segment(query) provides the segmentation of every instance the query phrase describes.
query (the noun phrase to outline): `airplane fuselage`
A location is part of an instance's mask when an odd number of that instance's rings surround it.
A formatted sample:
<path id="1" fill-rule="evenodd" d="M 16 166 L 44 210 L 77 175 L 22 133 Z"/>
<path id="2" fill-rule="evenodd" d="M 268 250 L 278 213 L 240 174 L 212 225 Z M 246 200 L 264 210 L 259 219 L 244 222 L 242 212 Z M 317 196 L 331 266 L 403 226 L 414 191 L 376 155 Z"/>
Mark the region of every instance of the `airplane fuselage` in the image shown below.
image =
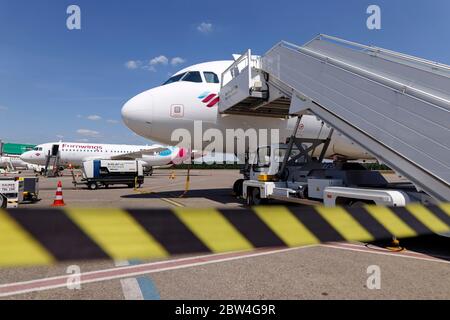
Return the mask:
<path id="1" fill-rule="evenodd" d="M 5 169 L 9 168 L 18 169 L 27 169 L 29 166 L 29 164 L 21 160 L 19 155 L 6 155 L 6 154 L 0 157 L 0 168 Z"/>
<path id="2" fill-rule="evenodd" d="M 58 146 L 57 150 L 60 160 L 60 164 L 65 166 L 69 165 L 80 166 L 84 161 L 100 159 L 106 160 L 151 148 L 147 146 L 129 145 L 103 144 L 73 143 L 66 142 L 60 142 L 56 143 L 48 143 L 36 146 L 33 150 L 27 152 L 22 155 L 21 159 L 27 162 L 38 165 L 45 165 L 48 154 L 53 154 L 55 146 Z M 153 155 L 146 155 L 138 159 L 143 161 L 148 167 L 157 166 L 162 166 L 171 164 L 178 155 L 179 150 L 174 148 L 168 148 L 166 151 L 158 152 Z"/>
<path id="3" fill-rule="evenodd" d="M 220 114 L 218 110 L 218 94 L 220 90 L 220 82 L 212 83 L 207 81 L 206 73 L 215 73 L 218 79 L 221 74 L 233 61 L 216 61 L 192 66 L 175 74 L 174 81 L 141 93 L 126 103 L 122 110 L 123 120 L 130 129 L 141 136 L 167 145 L 176 145 L 182 140 L 184 146 L 188 145 L 194 149 L 206 148 L 212 141 L 217 139 L 217 132 L 222 135 L 224 141 L 222 150 L 214 150 L 220 152 L 227 152 L 226 145 L 231 142 L 226 139 L 236 139 L 227 134 L 229 130 L 241 129 L 245 132 L 250 129 L 267 130 L 269 135 L 272 130 L 278 130 L 279 141 L 266 141 L 265 144 L 284 142 L 291 134 L 298 118 L 284 119 L 280 118 L 254 117 L 238 115 Z M 326 156 L 331 157 L 336 155 L 352 159 L 365 159 L 372 158 L 367 152 L 340 134 L 335 132 Z M 318 138 L 325 139 L 331 129 L 315 116 L 305 115 L 302 119 L 298 136 L 306 138 Z M 200 74 L 202 78 L 195 82 L 176 78 L 189 72 Z M 319 148 L 315 151 L 319 153 L 321 149 Z M 215 133 L 214 137 L 210 136 Z"/>

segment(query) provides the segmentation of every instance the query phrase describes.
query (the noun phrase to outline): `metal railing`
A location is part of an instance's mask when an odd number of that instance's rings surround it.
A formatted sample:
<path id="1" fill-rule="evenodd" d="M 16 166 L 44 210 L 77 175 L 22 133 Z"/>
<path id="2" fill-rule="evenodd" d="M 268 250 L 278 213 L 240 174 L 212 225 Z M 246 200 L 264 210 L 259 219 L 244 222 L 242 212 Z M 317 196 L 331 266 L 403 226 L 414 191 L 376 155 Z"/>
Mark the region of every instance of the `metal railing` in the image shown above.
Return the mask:
<path id="1" fill-rule="evenodd" d="M 441 69 L 446 71 L 450 71 L 450 66 L 444 64 L 405 54 L 382 48 L 374 46 L 370 46 L 346 40 L 324 34 L 320 34 L 309 43 L 315 40 L 329 40 L 336 43 L 344 44 L 351 47 L 362 49 L 361 51 L 371 52 L 376 55 L 376 54 L 380 53 L 400 59 L 407 60 L 425 65 L 434 69 Z"/>
<path id="2" fill-rule="evenodd" d="M 251 51 L 249 48 L 246 53 L 242 54 L 239 58 L 224 71 L 221 76 L 221 87 L 223 87 L 243 72 L 247 67 L 247 71 L 249 74 L 249 79 L 251 79 L 251 71 L 252 67 L 260 68 L 260 61 L 258 57 L 253 57 Z"/>
<path id="3" fill-rule="evenodd" d="M 289 50 L 295 51 L 312 57 L 316 59 L 324 62 L 330 65 L 367 78 L 396 90 L 400 93 L 413 97 L 448 110 L 450 109 L 450 101 L 443 97 L 437 96 L 429 92 L 415 88 L 406 84 L 358 67 L 320 53 L 312 49 L 307 48 L 307 45 L 303 46 L 299 46 L 285 41 L 281 41 L 267 52 L 266 56 L 267 56 L 278 47 L 283 47 Z M 352 42 L 327 36 L 327 38 L 337 39 L 346 44 L 355 44 Z M 371 48 L 367 46 L 356 44 L 360 47 Z M 324 35 L 320 35 L 319 37 L 325 37 Z M 319 38 L 317 37 L 312 41 Z"/>

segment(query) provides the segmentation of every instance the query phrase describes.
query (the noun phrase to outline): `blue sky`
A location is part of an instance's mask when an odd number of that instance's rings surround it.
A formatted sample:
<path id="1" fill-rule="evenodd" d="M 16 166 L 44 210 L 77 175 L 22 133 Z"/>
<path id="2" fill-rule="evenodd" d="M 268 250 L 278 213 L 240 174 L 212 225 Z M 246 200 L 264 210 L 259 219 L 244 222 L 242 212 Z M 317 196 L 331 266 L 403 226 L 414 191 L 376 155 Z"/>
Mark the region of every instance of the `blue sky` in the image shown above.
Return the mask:
<path id="1" fill-rule="evenodd" d="M 320 32 L 367 44 L 371 44 L 450 64 L 450 0 L 412 1 L 399 0 L 293 1 L 255 1 L 218 1 L 70 0 L 0 0 L 0 139 L 17 142 L 39 143 L 62 140 L 139 144 L 148 142 L 136 136 L 123 125 L 120 118 L 121 106 L 135 94 L 160 84 L 172 73 L 189 65 L 210 60 L 229 59 L 232 53 L 240 53 L 250 48 L 257 53 L 263 53 L 281 39 L 300 44 L 304 43 Z M 371 4 L 380 5 L 382 12 L 382 30 L 371 31 L 366 28 L 366 8 Z M 72 3 L 81 7 L 82 30 L 70 31 L 66 28 L 66 9 Z"/>

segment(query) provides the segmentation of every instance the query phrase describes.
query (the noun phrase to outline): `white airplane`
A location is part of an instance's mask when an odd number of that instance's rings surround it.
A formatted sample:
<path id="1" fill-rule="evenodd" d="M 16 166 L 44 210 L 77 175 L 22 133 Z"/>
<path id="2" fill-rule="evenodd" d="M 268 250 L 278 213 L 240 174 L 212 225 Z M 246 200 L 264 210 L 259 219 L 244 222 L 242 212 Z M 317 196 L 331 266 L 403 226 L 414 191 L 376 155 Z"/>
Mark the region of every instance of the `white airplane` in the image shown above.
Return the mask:
<path id="1" fill-rule="evenodd" d="M 259 129 L 279 129 L 279 136 L 280 140 L 272 143 L 285 142 L 292 132 L 297 121 L 296 117 L 288 119 L 281 118 L 255 117 L 240 115 L 223 115 L 218 112 L 219 93 L 221 85 L 219 77 L 234 61 L 214 61 L 191 66 L 178 72 L 162 85 L 146 91 L 134 97 L 125 104 L 122 109 L 122 117 L 125 124 L 134 132 L 148 139 L 172 146 L 178 143 L 171 140 L 172 134 L 176 129 L 186 129 L 191 135 L 191 141 L 189 145 L 199 149 L 194 140 L 195 136 L 194 121 L 202 121 L 203 131 L 213 128 L 218 129 L 226 138 L 226 130 L 239 128 L 245 130 L 252 128 Z M 336 156 L 348 159 L 374 159 L 371 155 L 348 139 L 335 131 L 326 154 L 327 159 Z M 306 115 L 302 117 L 299 135 L 305 138 L 317 138 L 326 139 L 331 129 L 314 116 Z M 202 148 L 206 147 L 211 141 L 202 141 Z M 321 146 L 316 150 L 317 154 L 321 151 Z M 244 155 L 236 154 L 239 158 Z"/>
<path id="2" fill-rule="evenodd" d="M 0 156 L 0 168 L 4 169 L 13 170 L 29 169 L 33 166 L 31 164 L 27 163 L 22 160 L 21 159 L 19 155 L 9 155 L 5 154 L 2 156 Z"/>
<path id="3" fill-rule="evenodd" d="M 100 159 L 105 160 L 132 160 L 137 159 L 143 161 L 147 170 L 151 171 L 153 167 L 158 167 L 176 164 L 180 164 L 191 156 L 190 152 L 184 148 L 172 147 L 165 147 L 158 145 L 149 146 L 127 145 L 103 144 L 77 143 L 73 142 L 60 142 L 56 143 L 47 143 L 36 146 L 33 150 L 23 153 L 20 157 L 23 161 L 42 166 L 46 165 L 48 155 L 55 155 L 59 154 L 59 163 L 62 167 L 70 165 L 77 166 L 81 165 L 84 161 Z"/>

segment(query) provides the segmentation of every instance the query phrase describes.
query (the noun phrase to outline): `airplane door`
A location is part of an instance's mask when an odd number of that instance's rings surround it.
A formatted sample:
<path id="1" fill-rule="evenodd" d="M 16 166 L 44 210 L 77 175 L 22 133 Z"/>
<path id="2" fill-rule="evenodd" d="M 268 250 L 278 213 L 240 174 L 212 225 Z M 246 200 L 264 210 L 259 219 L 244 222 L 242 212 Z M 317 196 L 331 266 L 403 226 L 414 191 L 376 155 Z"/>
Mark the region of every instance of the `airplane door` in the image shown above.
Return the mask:
<path id="1" fill-rule="evenodd" d="M 53 156 L 57 156 L 59 151 L 59 145 L 53 145 L 52 147 L 52 151 L 51 155 Z"/>

